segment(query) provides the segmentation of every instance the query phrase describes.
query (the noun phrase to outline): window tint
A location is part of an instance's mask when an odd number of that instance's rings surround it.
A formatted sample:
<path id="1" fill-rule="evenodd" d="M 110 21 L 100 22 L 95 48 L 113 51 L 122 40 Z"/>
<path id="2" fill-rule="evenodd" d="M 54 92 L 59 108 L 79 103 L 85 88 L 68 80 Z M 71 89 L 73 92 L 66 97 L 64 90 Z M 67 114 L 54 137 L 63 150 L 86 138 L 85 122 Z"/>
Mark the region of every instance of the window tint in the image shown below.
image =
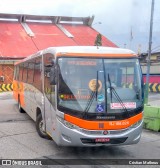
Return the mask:
<path id="1" fill-rule="evenodd" d="M 53 68 L 52 63 L 53 58 L 54 60 L 54 56 L 52 54 L 48 53 L 44 55 L 44 91 L 46 96 L 53 105 L 55 105 L 54 92 L 55 86 L 50 85 L 50 73 L 52 66 Z"/>
<path id="2" fill-rule="evenodd" d="M 21 63 L 19 67 L 20 67 L 19 72 L 19 81 L 22 81 L 23 75 L 23 63 Z"/>
<path id="3" fill-rule="evenodd" d="M 42 66 L 42 57 L 38 57 L 38 59 L 37 57 L 35 61 L 34 74 L 34 86 L 41 91 L 42 91 L 42 80 L 41 76 Z"/>
<path id="4" fill-rule="evenodd" d="M 20 65 L 16 66 L 16 74 L 15 79 L 18 80 L 19 80 L 19 66 Z"/>
<path id="5" fill-rule="evenodd" d="M 17 66 L 14 66 L 14 80 L 16 80 L 17 68 Z"/>
<path id="6" fill-rule="evenodd" d="M 23 82 L 26 82 L 27 80 L 27 73 L 28 67 L 28 63 L 26 63 L 28 62 L 24 63 L 23 74 Z"/>
<path id="7" fill-rule="evenodd" d="M 30 84 L 32 84 L 33 83 L 34 71 L 35 62 L 33 58 L 32 61 L 31 59 L 28 63 L 28 69 L 27 78 L 28 78 L 27 82 Z"/>

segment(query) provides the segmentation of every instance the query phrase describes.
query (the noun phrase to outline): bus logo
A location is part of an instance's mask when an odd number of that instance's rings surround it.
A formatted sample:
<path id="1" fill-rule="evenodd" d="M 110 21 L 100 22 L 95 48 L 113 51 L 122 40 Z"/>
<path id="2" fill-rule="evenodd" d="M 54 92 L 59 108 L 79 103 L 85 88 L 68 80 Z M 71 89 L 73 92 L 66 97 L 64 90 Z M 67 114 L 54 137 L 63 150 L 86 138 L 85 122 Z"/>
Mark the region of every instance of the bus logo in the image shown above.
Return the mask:
<path id="1" fill-rule="evenodd" d="M 108 134 L 108 131 L 104 131 L 103 134 L 106 135 Z"/>

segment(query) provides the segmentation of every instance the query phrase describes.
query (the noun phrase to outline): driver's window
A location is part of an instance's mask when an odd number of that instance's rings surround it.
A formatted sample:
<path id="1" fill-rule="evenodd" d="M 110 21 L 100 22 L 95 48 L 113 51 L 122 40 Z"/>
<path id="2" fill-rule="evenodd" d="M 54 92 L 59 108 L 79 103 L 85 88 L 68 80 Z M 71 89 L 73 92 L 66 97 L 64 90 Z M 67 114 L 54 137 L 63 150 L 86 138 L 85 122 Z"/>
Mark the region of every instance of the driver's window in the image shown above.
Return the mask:
<path id="1" fill-rule="evenodd" d="M 50 72 L 52 67 L 53 69 L 54 64 L 53 66 L 54 55 L 50 54 L 52 53 L 47 53 L 46 55 L 45 53 L 43 57 L 44 61 L 44 91 L 46 96 L 53 105 L 54 103 L 55 102 L 53 98 L 54 98 L 53 94 L 55 94 L 55 87 L 54 85 L 50 85 Z"/>

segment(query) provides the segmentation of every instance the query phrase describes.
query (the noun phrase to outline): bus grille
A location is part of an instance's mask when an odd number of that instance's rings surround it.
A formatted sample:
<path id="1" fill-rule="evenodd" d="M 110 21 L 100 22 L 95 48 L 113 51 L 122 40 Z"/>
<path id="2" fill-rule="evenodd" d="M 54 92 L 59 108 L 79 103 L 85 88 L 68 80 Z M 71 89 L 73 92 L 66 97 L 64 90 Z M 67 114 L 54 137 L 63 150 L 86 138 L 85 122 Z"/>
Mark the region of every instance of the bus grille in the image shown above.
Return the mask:
<path id="1" fill-rule="evenodd" d="M 103 133 L 105 130 L 93 130 L 80 129 L 80 133 L 81 132 L 88 135 L 103 135 Z M 122 130 L 106 130 L 107 131 L 108 131 L 108 135 L 115 135 L 125 133 L 127 130 L 128 132 L 128 129 L 124 129 Z"/>

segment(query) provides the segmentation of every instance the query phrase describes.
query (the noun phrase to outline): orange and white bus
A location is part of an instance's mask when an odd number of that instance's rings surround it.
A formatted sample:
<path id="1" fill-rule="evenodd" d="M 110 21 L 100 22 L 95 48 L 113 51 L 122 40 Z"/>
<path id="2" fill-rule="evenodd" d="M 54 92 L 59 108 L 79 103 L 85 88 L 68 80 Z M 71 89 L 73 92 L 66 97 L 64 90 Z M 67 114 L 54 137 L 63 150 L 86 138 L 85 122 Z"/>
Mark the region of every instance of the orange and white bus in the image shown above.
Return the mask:
<path id="1" fill-rule="evenodd" d="M 18 103 L 19 111 L 21 112 L 25 111 L 36 123 L 36 128 L 39 135 L 44 138 L 52 138 L 58 145 L 65 146 L 85 146 L 118 145 L 125 145 L 138 143 L 141 137 L 143 116 L 143 85 L 141 69 L 137 55 L 133 51 L 125 49 L 107 47 L 87 46 L 72 46 L 68 47 L 52 47 L 38 52 L 15 64 L 14 85 L 13 83 L 14 93 L 14 97 Z"/>

